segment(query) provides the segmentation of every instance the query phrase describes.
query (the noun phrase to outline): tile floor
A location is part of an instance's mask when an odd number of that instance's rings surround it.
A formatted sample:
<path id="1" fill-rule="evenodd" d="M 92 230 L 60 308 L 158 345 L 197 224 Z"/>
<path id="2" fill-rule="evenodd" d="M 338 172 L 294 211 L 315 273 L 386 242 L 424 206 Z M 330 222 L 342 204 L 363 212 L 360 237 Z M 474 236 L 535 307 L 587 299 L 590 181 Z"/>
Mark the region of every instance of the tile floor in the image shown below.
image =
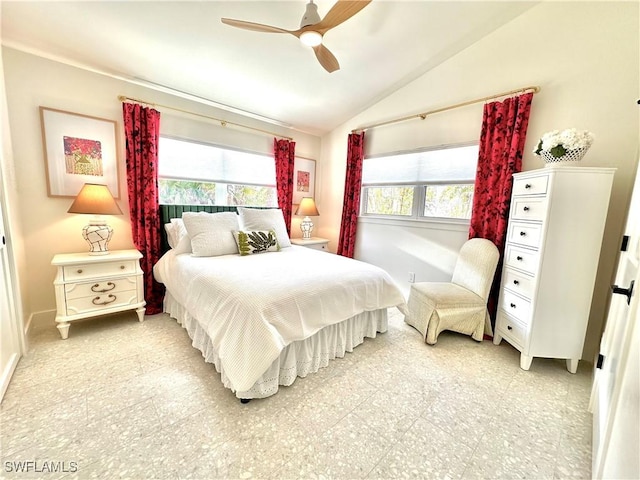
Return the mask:
<path id="1" fill-rule="evenodd" d="M 435 347 L 427 346 L 395 309 L 390 313 L 390 329 L 315 374 L 299 380 L 272 397 L 242 405 L 231 392 L 223 388 L 213 366 L 205 363 L 199 352 L 192 348 L 186 332 L 166 315 L 151 316 L 140 324 L 133 313 L 72 324 L 69 339 L 62 342 L 54 325 L 34 326 L 30 339 L 31 351 L 19 365 L 0 409 L 2 477 L 17 478 L 243 479 L 248 478 L 282 479 L 515 478 L 591 478 L 591 416 L 587 411 L 591 381 L 591 366 L 582 363 L 576 375 L 567 373 L 564 361 L 535 359 L 529 373 L 519 369 L 518 352 L 504 342 L 499 346 L 444 332 Z M 17 462 L 35 461 L 39 472 L 16 473 Z"/>

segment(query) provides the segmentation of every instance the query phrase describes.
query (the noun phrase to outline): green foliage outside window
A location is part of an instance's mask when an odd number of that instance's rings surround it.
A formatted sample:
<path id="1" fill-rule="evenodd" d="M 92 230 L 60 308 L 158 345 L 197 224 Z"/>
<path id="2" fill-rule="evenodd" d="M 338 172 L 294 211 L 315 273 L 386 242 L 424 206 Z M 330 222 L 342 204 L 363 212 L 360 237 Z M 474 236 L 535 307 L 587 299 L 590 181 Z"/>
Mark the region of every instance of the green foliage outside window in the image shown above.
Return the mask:
<path id="1" fill-rule="evenodd" d="M 277 206 L 276 189 L 273 187 L 238 185 L 229 184 L 227 187 L 227 205 L 252 206 Z"/>
<path id="2" fill-rule="evenodd" d="M 366 213 L 371 214 L 412 216 L 412 210 L 414 191 L 414 187 L 410 186 L 406 187 L 367 187 L 367 200 Z"/>
<path id="3" fill-rule="evenodd" d="M 426 186 L 424 215 L 430 217 L 471 219 L 472 200 L 474 189 L 474 184 L 459 184 L 457 185 L 430 185 Z"/>
<path id="4" fill-rule="evenodd" d="M 207 205 L 224 205 L 257 206 L 269 207 L 277 205 L 276 191 L 274 187 L 243 185 L 196 181 L 165 179 L 158 179 L 160 202 L 164 204 Z"/>
<path id="5" fill-rule="evenodd" d="M 159 179 L 158 183 L 159 191 L 159 196 L 161 203 L 166 204 L 191 205 L 215 205 L 216 193 L 216 184 L 209 182 L 190 181 L 182 180 Z"/>

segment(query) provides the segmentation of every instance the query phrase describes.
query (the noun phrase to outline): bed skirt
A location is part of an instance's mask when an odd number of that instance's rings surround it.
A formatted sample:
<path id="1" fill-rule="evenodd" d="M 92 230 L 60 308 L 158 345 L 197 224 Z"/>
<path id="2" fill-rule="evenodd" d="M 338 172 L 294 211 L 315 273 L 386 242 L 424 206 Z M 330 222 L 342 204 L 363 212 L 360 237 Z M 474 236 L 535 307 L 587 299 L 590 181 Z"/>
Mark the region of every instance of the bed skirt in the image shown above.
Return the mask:
<path id="1" fill-rule="evenodd" d="M 375 338 L 378 333 L 386 332 L 388 327 L 387 308 L 362 313 L 339 323 L 327 326 L 305 340 L 296 341 L 286 346 L 279 356 L 248 391 L 235 391 L 225 374 L 218 357 L 206 332 L 195 318 L 166 291 L 164 301 L 164 311 L 177 321 L 187 332 L 192 341 L 192 345 L 201 352 L 206 362 L 212 363 L 220 374 L 224 386 L 232 390 L 238 398 L 244 399 L 265 398 L 276 393 L 280 385 L 287 386 L 292 384 L 297 377 L 305 377 L 328 365 L 329 360 L 342 357 L 362 343 L 366 337 Z"/>

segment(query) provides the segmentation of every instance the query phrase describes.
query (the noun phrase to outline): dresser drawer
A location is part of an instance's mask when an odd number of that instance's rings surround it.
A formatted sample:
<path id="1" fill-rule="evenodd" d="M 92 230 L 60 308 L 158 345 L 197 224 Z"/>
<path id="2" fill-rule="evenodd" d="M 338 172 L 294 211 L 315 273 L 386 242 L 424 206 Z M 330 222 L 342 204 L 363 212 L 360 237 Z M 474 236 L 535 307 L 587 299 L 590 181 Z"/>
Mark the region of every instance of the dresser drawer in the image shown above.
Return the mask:
<path id="1" fill-rule="evenodd" d="M 128 291 L 112 292 L 98 294 L 88 297 L 84 297 L 72 299 L 67 299 L 66 306 L 66 315 L 72 315 L 85 314 L 93 312 L 105 313 L 105 310 L 118 307 L 118 308 L 130 305 L 135 305 L 140 303 L 136 290 L 126 290 Z"/>
<path id="2" fill-rule="evenodd" d="M 510 290 L 523 296 L 529 299 L 532 298 L 534 287 L 534 278 L 511 269 L 507 268 L 504 272 L 504 275 L 502 279 L 502 284 L 503 288 Z"/>
<path id="3" fill-rule="evenodd" d="M 508 242 L 535 248 L 539 248 L 542 234 L 542 225 L 529 223 L 519 222 L 510 222 L 508 227 L 507 238 Z"/>
<path id="4" fill-rule="evenodd" d="M 526 343 L 527 333 L 527 327 L 514 318 L 508 315 L 504 312 L 499 312 L 498 321 L 496 328 L 499 332 L 508 342 L 522 350 L 524 349 Z"/>
<path id="5" fill-rule="evenodd" d="M 131 290 L 135 290 L 137 285 L 137 276 L 119 278 L 108 280 L 99 280 L 94 282 L 66 284 L 64 287 L 67 301 L 74 299 L 86 297 L 94 297 L 112 293 L 116 293 Z"/>
<path id="6" fill-rule="evenodd" d="M 511 207 L 511 218 L 517 220 L 534 220 L 541 221 L 546 218 L 547 204 L 547 197 L 514 197 Z"/>
<path id="7" fill-rule="evenodd" d="M 524 178 L 515 178 L 512 191 L 514 195 L 526 195 L 543 194 L 547 192 L 549 176 L 547 174 L 543 175 Z"/>
<path id="8" fill-rule="evenodd" d="M 512 293 L 507 290 L 503 290 L 500 305 L 504 312 L 515 318 L 523 324 L 528 325 L 530 321 L 531 311 L 531 302 Z"/>
<path id="9" fill-rule="evenodd" d="M 105 277 L 115 275 L 128 275 L 136 272 L 136 261 L 118 261 L 114 262 L 110 262 L 86 264 L 80 264 L 63 267 L 64 281 L 73 281 L 93 278 L 96 277 Z"/>
<path id="10" fill-rule="evenodd" d="M 537 273 L 539 257 L 539 253 L 536 251 L 527 250 L 510 244 L 507 244 L 505 251 L 505 263 L 507 266 L 522 270 L 533 275 Z"/>

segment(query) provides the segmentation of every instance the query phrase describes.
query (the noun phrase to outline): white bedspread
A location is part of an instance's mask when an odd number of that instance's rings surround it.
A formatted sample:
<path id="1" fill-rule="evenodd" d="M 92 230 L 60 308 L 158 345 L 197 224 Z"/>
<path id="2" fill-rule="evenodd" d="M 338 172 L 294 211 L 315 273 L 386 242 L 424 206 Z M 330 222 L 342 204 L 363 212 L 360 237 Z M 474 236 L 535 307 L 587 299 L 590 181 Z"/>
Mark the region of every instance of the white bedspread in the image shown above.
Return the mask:
<path id="1" fill-rule="evenodd" d="M 204 328 L 211 340 L 234 390 L 239 391 L 248 390 L 279 355 L 285 346 L 294 341 L 307 338 L 326 326 L 343 321 L 362 312 L 395 306 L 404 311 L 406 300 L 389 275 L 383 270 L 373 265 L 320 251 L 296 246 L 279 251 L 248 256 L 230 255 L 214 257 L 193 257 L 189 254 L 176 255 L 173 251 L 167 252 L 154 267 L 154 275 Z"/>

